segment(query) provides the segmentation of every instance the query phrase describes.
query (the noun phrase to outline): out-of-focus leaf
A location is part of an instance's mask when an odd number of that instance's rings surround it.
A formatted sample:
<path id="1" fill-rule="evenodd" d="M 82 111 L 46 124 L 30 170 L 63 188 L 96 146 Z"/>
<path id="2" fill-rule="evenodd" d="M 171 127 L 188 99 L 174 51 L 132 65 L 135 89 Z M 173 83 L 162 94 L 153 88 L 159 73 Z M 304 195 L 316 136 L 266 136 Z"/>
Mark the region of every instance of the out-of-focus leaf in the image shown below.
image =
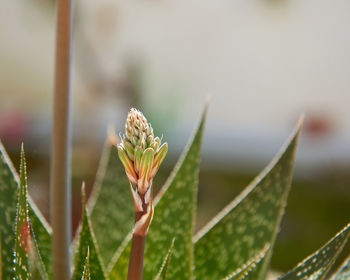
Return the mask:
<path id="1" fill-rule="evenodd" d="M 11 270 L 15 243 L 15 235 L 13 223 L 16 218 L 17 193 L 19 188 L 19 178 L 1 142 L 0 143 L 0 223 L 1 241 L 3 249 L 0 253 L 2 260 L 2 265 L 0 268 L 3 278 L 4 279 L 11 279 L 15 276 Z M 49 275 L 51 275 L 51 229 L 38 209 L 28 194 L 29 210 L 29 217 L 31 222 L 31 226 L 34 233 L 41 256 Z"/>
<path id="2" fill-rule="evenodd" d="M 85 191 L 83 186 L 82 191 L 82 223 L 80 229 L 79 235 L 79 239 L 77 247 L 74 258 L 74 270 L 72 280 L 82 280 L 84 270 L 86 257 L 89 250 L 89 272 L 92 279 L 97 280 L 102 280 L 106 279 L 101 258 L 96 243 L 94 235 L 92 228 L 90 224 L 90 219 L 86 209 L 85 200 Z M 108 236 L 105 237 L 108 238 Z"/>
<path id="3" fill-rule="evenodd" d="M 326 275 L 345 245 L 350 235 L 350 224 L 349 224 L 338 233 L 320 249 L 300 263 L 292 270 L 285 275 L 279 278 L 279 280 L 320 280 L 325 279 Z"/>
<path id="4" fill-rule="evenodd" d="M 2 266 L 2 253 L 1 255 L 2 247 L 2 243 L 1 234 L 1 230 L 0 232 L 0 280 L 1 280 L 3 279 L 2 274 L 2 268 L 1 270 Z"/>
<path id="5" fill-rule="evenodd" d="M 36 246 L 39 251 L 41 259 L 45 266 L 45 270 L 51 280 L 52 276 L 52 272 L 51 253 L 51 233 L 52 231 L 50 226 L 37 208 L 37 207 L 28 194 L 29 212 L 29 217 L 31 226 L 32 234 L 36 241 Z"/>
<path id="6" fill-rule="evenodd" d="M 32 242 L 28 242 L 30 247 L 28 256 L 29 264 L 29 269 L 31 276 L 31 280 L 45 280 L 49 279 L 42 260 L 38 249 L 35 240 L 32 229 L 32 226 L 31 229 Z"/>
<path id="7" fill-rule="evenodd" d="M 156 280 L 166 280 L 167 278 L 167 273 L 171 258 L 172 252 L 173 247 L 175 239 L 173 239 L 170 246 L 169 250 L 165 257 L 159 272 L 155 279 Z"/>
<path id="8" fill-rule="evenodd" d="M 30 225 L 28 215 L 27 192 L 27 185 L 26 170 L 23 146 L 22 147 L 21 155 L 20 176 L 20 186 L 18 194 L 18 198 L 16 218 L 16 223 L 15 230 L 16 234 L 15 241 L 14 263 L 14 267 L 15 279 L 21 280 L 22 279 L 31 279 L 31 275 L 29 267 L 29 253 L 32 248 L 30 244 L 32 242 L 30 230 Z"/>
<path id="9" fill-rule="evenodd" d="M 176 238 L 176 243 L 174 244 L 171 265 L 168 270 L 167 277 L 169 280 L 176 279 L 192 279 L 193 255 L 193 246 L 192 239 L 195 215 L 195 209 L 197 192 L 200 156 L 202 138 L 207 107 L 205 109 L 201 121 L 186 149 L 183 153 L 171 175 L 161 190 L 155 201 L 155 211 L 153 220 L 150 227 L 145 246 L 144 267 L 144 279 L 154 279 L 163 261 L 163 257 L 172 239 Z M 108 270 L 111 279 L 125 279 L 127 274 L 127 267 L 130 249 L 130 239 L 126 239 L 124 248 L 118 251 Z"/>
<path id="10" fill-rule="evenodd" d="M 89 269 L 89 257 L 90 259 L 89 247 L 88 250 L 85 262 L 84 269 L 83 273 L 82 280 L 89 280 L 91 279 Z"/>
<path id="11" fill-rule="evenodd" d="M 246 279 L 247 276 L 256 268 L 258 263 L 262 260 L 266 253 L 270 245 L 266 244 L 263 248 L 262 250 L 246 263 L 228 276 L 223 279 L 226 280 L 241 280 Z"/>
<path id="12" fill-rule="evenodd" d="M 340 268 L 335 274 L 332 278 L 332 280 L 343 280 L 350 279 L 350 256 L 341 266 Z"/>
<path id="13" fill-rule="evenodd" d="M 134 219 L 134 215 L 133 204 L 128 181 L 123 166 L 119 160 L 116 147 L 110 143 L 112 142 L 107 140 L 101 159 L 93 192 L 89 199 L 88 210 L 91 215 L 91 220 L 99 247 L 103 253 L 102 257 L 105 263 L 109 262 L 116 251 L 132 228 Z"/>
<path id="14" fill-rule="evenodd" d="M 280 151 L 270 163 L 240 195 L 227 206 L 195 236 L 195 267 L 194 269 L 195 279 L 220 279 L 242 266 L 260 251 L 267 242 L 271 246 L 264 258 L 253 272 L 249 274 L 249 279 L 265 279 L 267 267 L 269 263 L 271 255 L 271 250 L 275 241 L 285 207 L 287 198 L 290 188 L 296 148 L 301 127 L 302 120 L 300 120 L 295 130 Z"/>

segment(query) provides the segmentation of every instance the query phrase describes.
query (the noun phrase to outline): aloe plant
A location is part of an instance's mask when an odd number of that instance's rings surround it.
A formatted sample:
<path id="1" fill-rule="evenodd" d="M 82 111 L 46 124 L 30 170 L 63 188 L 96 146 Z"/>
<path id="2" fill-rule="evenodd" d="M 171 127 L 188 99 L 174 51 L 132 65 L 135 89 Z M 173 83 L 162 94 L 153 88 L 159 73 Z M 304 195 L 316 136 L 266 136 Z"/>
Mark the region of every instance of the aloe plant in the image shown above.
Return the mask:
<path id="1" fill-rule="evenodd" d="M 205 108 L 199 123 L 170 176 L 156 197 L 152 199 L 152 181 L 167 151 L 167 144 L 161 145 L 161 139 L 154 137 L 151 126 L 140 112 L 133 110 L 127 121 L 126 132 L 118 145 L 113 135 L 106 142 L 95 185 L 90 199 L 86 203 L 84 187 L 82 189 L 82 221 L 72 248 L 72 279 L 126 279 L 129 271 L 129 279 L 140 279 L 143 272 L 143 279 L 259 279 L 266 279 L 269 264 L 290 190 L 295 156 L 302 120 L 297 125 L 279 152 L 258 176 L 199 232 L 194 235 L 194 229 L 199 167 L 202 140 L 207 109 Z M 22 148 L 21 157 L 20 176 L 18 176 L 7 155 L 4 147 L 0 145 L 0 279 L 52 279 L 51 244 L 52 231 L 27 193 L 25 156 Z M 350 236 L 350 225 L 347 225 L 316 252 L 301 262 L 287 274 L 280 276 L 279 280 L 300 279 L 349 279 L 349 257 L 333 275 L 328 275 L 331 268 Z M 131 240 L 141 233 L 146 243 L 142 254 L 136 253 L 143 251 L 143 247 Z M 136 118 L 142 118 L 141 122 L 137 123 Z M 143 223 L 137 223 L 144 216 Z M 140 131 L 134 131 L 137 126 Z"/>

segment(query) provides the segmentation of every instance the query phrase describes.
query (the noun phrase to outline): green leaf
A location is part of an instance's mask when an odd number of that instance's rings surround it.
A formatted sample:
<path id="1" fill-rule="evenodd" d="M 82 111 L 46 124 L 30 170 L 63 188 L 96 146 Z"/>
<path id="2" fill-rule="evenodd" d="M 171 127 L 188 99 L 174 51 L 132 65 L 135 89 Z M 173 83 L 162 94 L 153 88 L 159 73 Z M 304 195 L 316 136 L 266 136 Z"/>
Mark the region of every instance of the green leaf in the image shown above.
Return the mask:
<path id="1" fill-rule="evenodd" d="M 0 232 L 0 280 L 1 280 L 3 279 L 2 274 L 3 276 L 2 270 L 1 268 L 3 267 L 2 262 L 2 253 L 1 255 L 2 249 L 2 243 L 1 234 L 1 230 Z"/>
<path id="2" fill-rule="evenodd" d="M 31 280 L 45 280 L 49 279 L 49 278 L 45 269 L 45 267 L 40 255 L 33 233 L 32 229 L 32 225 L 31 227 L 31 234 L 33 242 L 29 242 L 29 244 L 30 248 L 28 256 L 29 262 L 29 270 L 31 274 Z"/>
<path id="3" fill-rule="evenodd" d="M 200 156 L 202 138 L 205 119 L 207 108 L 205 108 L 201 121 L 192 138 L 182 155 L 168 180 L 160 191 L 160 195 L 155 200 L 155 211 L 153 220 L 150 227 L 145 247 L 143 279 L 152 279 L 156 276 L 163 261 L 163 257 L 172 239 L 176 237 L 176 242 L 173 248 L 172 264 L 169 268 L 168 273 L 168 279 L 192 279 L 193 253 L 193 246 L 192 239 L 195 216 L 195 209 L 197 192 Z M 130 250 L 130 240 L 131 236 L 129 235 L 124 244 L 124 248 L 119 249 L 108 269 L 111 279 L 126 279 L 129 254 Z"/>
<path id="4" fill-rule="evenodd" d="M 85 191 L 83 185 L 82 190 L 82 224 L 80 228 L 78 245 L 75 253 L 74 260 L 74 271 L 73 275 L 72 280 L 81 280 L 83 276 L 84 269 L 86 257 L 89 250 L 89 271 L 92 279 L 96 280 L 100 280 L 106 279 L 101 258 L 96 243 L 94 234 L 90 223 L 90 219 L 86 209 L 85 200 Z M 105 237 L 108 238 L 108 236 Z"/>
<path id="5" fill-rule="evenodd" d="M 292 270 L 285 275 L 279 278 L 279 280 L 320 280 L 325 279 L 327 273 L 334 263 L 339 254 L 340 254 L 350 235 L 350 224 L 349 224 L 338 233 L 326 244 L 312 255 L 305 259 Z"/>
<path id="6" fill-rule="evenodd" d="M 1 250 L 2 265 L 0 267 L 3 279 L 11 279 L 15 276 L 11 270 L 15 243 L 15 234 L 13 224 L 13 222 L 16 218 L 17 191 L 19 188 L 19 178 L 1 142 L 0 143 L 0 233 L 3 250 Z M 46 271 L 51 275 L 51 229 L 38 209 L 28 194 L 29 210 L 29 214 L 32 230 L 38 243 L 39 250 L 46 267 Z"/>
<path id="7" fill-rule="evenodd" d="M 89 247 L 87 253 L 87 254 L 85 262 L 84 269 L 83 273 L 82 280 L 90 280 L 91 278 L 89 270 L 89 260 L 90 256 Z"/>
<path id="8" fill-rule="evenodd" d="M 14 263 L 14 267 L 15 279 L 31 279 L 31 274 L 29 270 L 29 254 L 31 249 L 30 243 L 32 242 L 31 237 L 29 219 L 28 215 L 27 192 L 27 185 L 26 170 L 23 146 L 22 147 L 21 155 L 20 176 L 20 187 L 18 195 L 15 232 L 16 232 L 15 242 Z"/>
<path id="9" fill-rule="evenodd" d="M 97 243 L 103 253 L 102 257 L 105 263 L 109 263 L 113 255 L 132 228 L 133 224 L 134 216 L 133 204 L 128 181 L 123 167 L 118 157 L 117 148 L 107 141 L 101 159 L 94 188 L 88 204 L 88 210 L 91 215 L 91 221 L 95 232 Z"/>
<path id="10" fill-rule="evenodd" d="M 37 250 L 40 254 L 40 258 L 45 266 L 45 270 L 51 280 L 52 274 L 51 251 L 51 232 L 52 232 L 51 228 L 42 215 L 35 204 L 28 195 L 29 211 L 29 216 L 31 227 L 33 237 L 36 241 Z"/>
<path id="11" fill-rule="evenodd" d="M 269 263 L 271 255 L 271 250 L 275 241 L 285 207 L 287 198 L 290 188 L 295 154 L 302 121 L 300 120 L 295 130 L 280 151 L 270 163 L 237 198 L 227 206 L 195 236 L 195 270 L 194 268 L 195 279 L 219 279 L 224 277 L 232 271 L 240 268 L 250 259 L 258 253 L 264 246 L 267 242 L 271 246 L 264 258 L 259 264 L 254 273 L 248 275 L 250 279 L 265 279 L 267 267 Z"/>
<path id="12" fill-rule="evenodd" d="M 332 280 L 343 280 L 350 279 L 350 256 L 349 258 L 345 260 L 345 261 L 341 266 L 340 268 L 335 274 L 332 278 Z"/>
<path id="13" fill-rule="evenodd" d="M 262 260 L 269 248 L 269 244 L 266 244 L 257 254 L 246 263 L 228 276 L 223 279 L 226 280 L 241 280 L 246 279 L 249 275 L 251 273 L 256 269 L 258 263 Z"/>
<path id="14" fill-rule="evenodd" d="M 169 250 L 165 257 L 159 272 L 158 273 L 155 279 L 156 280 L 165 280 L 167 279 L 167 275 L 168 269 L 170 263 L 172 252 L 173 247 L 175 239 L 176 238 L 174 238 L 171 243 Z"/>

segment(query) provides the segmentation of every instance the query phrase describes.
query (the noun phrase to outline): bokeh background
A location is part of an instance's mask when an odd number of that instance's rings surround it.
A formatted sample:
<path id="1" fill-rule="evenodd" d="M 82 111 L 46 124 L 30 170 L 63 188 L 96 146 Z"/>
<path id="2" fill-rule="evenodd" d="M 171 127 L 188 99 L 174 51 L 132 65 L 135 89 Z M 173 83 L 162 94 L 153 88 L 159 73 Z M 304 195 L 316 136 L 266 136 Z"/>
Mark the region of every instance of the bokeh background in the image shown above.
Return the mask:
<path id="1" fill-rule="evenodd" d="M 77 225 L 80 207 L 79 188 L 83 179 L 89 188 L 93 183 L 108 124 L 112 124 L 121 132 L 127 112 L 131 106 L 141 109 L 152 124 L 157 134 L 163 134 L 170 147 L 169 155 L 156 182 L 156 187 L 160 187 L 177 159 L 199 117 L 206 99 L 210 97 L 210 107 L 204 139 L 199 198 L 197 229 L 202 226 L 238 194 L 272 158 L 287 137 L 301 113 L 306 112 L 306 119 L 297 156 L 294 183 L 272 263 L 274 270 L 285 271 L 319 247 L 350 220 L 350 2 L 343 0 L 217 0 L 213 1 L 185 0 L 76 0 L 75 4 L 73 72 L 72 82 L 73 90 L 73 223 Z M 3 0 L 0 11 L 0 137 L 17 167 L 20 143 L 24 141 L 28 159 L 30 192 L 47 218 L 49 206 L 48 192 L 55 35 L 55 0 Z"/>

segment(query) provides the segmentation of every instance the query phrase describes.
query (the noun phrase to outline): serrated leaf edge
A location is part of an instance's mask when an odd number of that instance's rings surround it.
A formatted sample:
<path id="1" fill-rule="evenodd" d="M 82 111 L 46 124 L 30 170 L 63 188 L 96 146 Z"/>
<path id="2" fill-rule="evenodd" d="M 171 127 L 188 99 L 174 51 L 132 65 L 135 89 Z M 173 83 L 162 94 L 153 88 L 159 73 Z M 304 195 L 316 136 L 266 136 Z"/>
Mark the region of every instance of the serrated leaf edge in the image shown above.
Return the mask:
<path id="1" fill-rule="evenodd" d="M 160 278 L 165 268 L 165 278 L 166 280 L 167 271 L 171 260 L 172 250 L 174 245 L 175 239 L 176 238 L 173 238 L 169 249 L 168 252 L 165 257 L 161 267 L 160 270 L 155 278 L 155 280 L 159 280 L 162 278 Z"/>
<path id="2" fill-rule="evenodd" d="M 259 252 L 239 268 L 237 269 L 232 273 L 224 278 L 222 279 L 225 280 L 243 280 L 252 269 L 263 259 L 270 247 L 271 246 L 267 243 Z"/>
<path id="3" fill-rule="evenodd" d="M 223 218 L 228 214 L 250 193 L 271 170 L 278 162 L 284 154 L 292 140 L 296 137 L 299 137 L 302 124 L 304 119 L 304 114 L 299 119 L 297 124 L 292 132 L 282 146 L 277 154 L 273 158 L 267 166 L 260 172 L 258 176 L 254 178 L 252 182 L 232 201 L 225 207 L 210 221 L 200 230 L 196 234 L 193 239 L 194 244 L 199 240 L 212 228 Z"/>
<path id="4" fill-rule="evenodd" d="M 331 279 L 334 280 L 340 280 L 344 278 L 340 278 L 338 277 L 343 277 L 342 274 L 344 274 L 345 271 L 343 270 L 346 269 L 348 266 L 349 272 L 345 272 L 348 273 L 350 276 L 350 256 L 347 258 L 346 258 L 337 270 L 333 275 Z"/>
<path id="5" fill-rule="evenodd" d="M 27 194 L 27 200 L 29 205 L 32 209 L 47 231 L 51 236 L 52 233 L 52 229 L 50 225 L 39 209 L 34 202 L 29 194 Z M 12 162 L 10 158 L 7 153 L 5 148 L 0 139 L 0 150 L 3 156 L 4 160 L 4 162 L 8 165 L 9 169 L 12 174 L 15 181 L 19 189 L 20 179 L 19 181 L 19 176 L 15 168 L 14 167 Z"/>
<path id="6" fill-rule="evenodd" d="M 304 260 L 300 262 L 292 269 L 288 272 L 277 279 L 278 280 L 283 280 L 288 274 L 293 272 L 294 271 L 300 266 L 304 264 L 311 259 L 317 254 L 330 244 L 332 242 L 337 239 L 338 236 L 344 232 L 344 231 L 349 230 L 349 231 L 341 244 L 336 252 L 331 259 L 327 266 L 327 267 L 323 273 L 319 275 L 317 279 L 324 279 L 324 278 L 328 273 L 330 269 L 341 252 L 342 251 L 350 236 L 350 223 L 349 223 L 341 230 L 334 236 L 321 247 L 316 251 L 312 254 L 304 259 Z"/>

